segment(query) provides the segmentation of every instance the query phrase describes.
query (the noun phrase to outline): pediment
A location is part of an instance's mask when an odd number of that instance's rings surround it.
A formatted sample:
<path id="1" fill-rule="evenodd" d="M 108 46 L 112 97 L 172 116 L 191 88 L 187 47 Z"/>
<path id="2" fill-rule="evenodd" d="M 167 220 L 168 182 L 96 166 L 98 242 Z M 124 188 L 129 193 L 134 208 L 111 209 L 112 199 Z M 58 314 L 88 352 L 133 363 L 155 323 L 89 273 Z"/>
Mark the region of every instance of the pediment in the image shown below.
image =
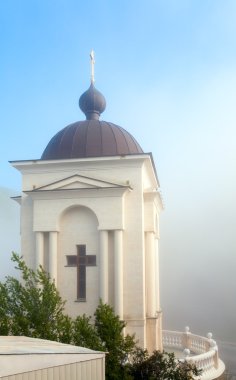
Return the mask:
<path id="1" fill-rule="evenodd" d="M 59 190 L 63 190 L 84 189 L 110 188 L 125 187 L 127 186 L 119 184 L 118 184 L 105 181 L 98 179 L 88 177 L 79 175 L 74 175 L 69 177 L 68 177 L 46 185 L 34 189 L 34 191 L 40 191 Z"/>

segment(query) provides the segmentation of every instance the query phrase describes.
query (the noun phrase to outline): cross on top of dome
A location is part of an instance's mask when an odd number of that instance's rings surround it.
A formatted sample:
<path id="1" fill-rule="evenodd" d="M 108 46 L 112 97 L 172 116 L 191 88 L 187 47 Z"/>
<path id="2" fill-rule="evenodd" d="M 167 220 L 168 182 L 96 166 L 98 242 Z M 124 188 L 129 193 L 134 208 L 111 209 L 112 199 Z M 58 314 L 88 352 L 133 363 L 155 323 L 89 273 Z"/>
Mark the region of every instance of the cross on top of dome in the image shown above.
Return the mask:
<path id="1" fill-rule="evenodd" d="M 94 66 L 95 62 L 94 51 L 92 50 L 90 54 L 91 64 L 91 84 L 88 90 L 84 92 L 81 96 L 79 100 L 79 106 L 82 111 L 86 115 L 86 119 L 89 120 L 98 120 L 100 116 L 101 113 L 105 110 L 106 106 L 106 101 L 104 96 L 95 88 L 94 83 L 95 82 L 94 75 Z"/>
<path id="2" fill-rule="evenodd" d="M 92 50 L 90 54 L 91 66 L 91 83 L 93 83 L 94 85 L 95 79 L 94 73 L 95 59 L 95 55 L 93 49 Z"/>

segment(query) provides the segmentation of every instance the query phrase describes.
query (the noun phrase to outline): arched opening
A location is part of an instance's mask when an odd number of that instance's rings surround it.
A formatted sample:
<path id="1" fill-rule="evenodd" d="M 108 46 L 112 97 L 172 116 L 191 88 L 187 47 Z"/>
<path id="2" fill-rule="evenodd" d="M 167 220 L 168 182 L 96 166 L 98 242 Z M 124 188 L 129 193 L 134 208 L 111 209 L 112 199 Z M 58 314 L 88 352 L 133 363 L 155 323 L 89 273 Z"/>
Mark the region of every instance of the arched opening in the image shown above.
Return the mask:
<path id="1" fill-rule="evenodd" d="M 69 314 L 73 316 L 84 313 L 92 315 L 97 305 L 99 297 L 99 283 L 98 274 L 99 248 L 98 219 L 92 210 L 83 206 L 73 206 L 63 211 L 60 217 L 59 224 L 60 225 L 58 259 L 58 287 L 62 298 L 66 300 L 66 309 Z"/>

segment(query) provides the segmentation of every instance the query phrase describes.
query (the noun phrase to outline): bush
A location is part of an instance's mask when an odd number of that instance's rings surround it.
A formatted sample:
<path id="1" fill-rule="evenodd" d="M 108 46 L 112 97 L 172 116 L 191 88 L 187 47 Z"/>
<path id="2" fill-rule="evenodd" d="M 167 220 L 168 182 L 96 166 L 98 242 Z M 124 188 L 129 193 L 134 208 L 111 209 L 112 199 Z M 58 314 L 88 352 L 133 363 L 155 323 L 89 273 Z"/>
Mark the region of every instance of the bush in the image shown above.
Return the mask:
<path id="1" fill-rule="evenodd" d="M 133 380 L 175 380 L 193 380 L 195 375 L 196 376 L 200 375 L 201 371 L 198 370 L 195 365 L 193 365 L 185 361 L 181 361 L 176 359 L 174 353 L 170 353 L 157 351 L 155 351 L 150 356 L 147 351 L 140 348 L 136 348 L 132 358 L 132 363 L 128 365 L 130 374 Z"/>

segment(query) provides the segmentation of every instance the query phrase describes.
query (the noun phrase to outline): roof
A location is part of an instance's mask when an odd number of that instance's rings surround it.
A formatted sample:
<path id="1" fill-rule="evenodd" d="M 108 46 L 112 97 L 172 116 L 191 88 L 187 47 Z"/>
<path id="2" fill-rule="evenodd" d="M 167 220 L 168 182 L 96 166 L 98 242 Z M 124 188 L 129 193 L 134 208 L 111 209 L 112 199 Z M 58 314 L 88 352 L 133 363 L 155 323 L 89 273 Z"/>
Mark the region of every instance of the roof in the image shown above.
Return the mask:
<path id="1" fill-rule="evenodd" d="M 84 348 L 52 341 L 26 337 L 22 336 L 0 336 L 0 377 L 46 368 L 72 363 L 96 359 L 100 358 L 104 358 L 105 354 L 104 352 L 99 352 Z"/>
<path id="2" fill-rule="evenodd" d="M 81 347 L 65 344 L 59 342 L 27 337 L 21 336 L 0 336 L 0 355 L 9 355 L 40 354 L 38 353 L 44 354 L 55 353 L 59 354 L 66 353 L 75 353 L 79 354 L 84 353 L 89 354 L 97 352 L 87 348 Z"/>
<path id="3" fill-rule="evenodd" d="M 110 122 L 95 120 L 87 120 L 85 121 L 80 121 L 69 125 L 60 131 L 51 139 L 43 153 L 41 159 L 44 160 L 52 159 L 96 157 L 136 154 L 143 153 L 142 149 L 133 136 L 124 129 Z"/>
<path id="4" fill-rule="evenodd" d="M 106 104 L 104 96 L 94 87 L 92 82 L 89 89 L 81 95 L 79 102 L 80 108 L 85 114 L 86 120 L 76 122 L 67 126 L 61 130 L 50 140 L 41 157 L 42 160 L 65 159 L 77 158 L 96 157 L 126 155 L 143 153 L 143 150 L 133 136 L 123 128 L 113 123 L 104 121 L 99 121 L 100 114 L 105 110 Z"/>

